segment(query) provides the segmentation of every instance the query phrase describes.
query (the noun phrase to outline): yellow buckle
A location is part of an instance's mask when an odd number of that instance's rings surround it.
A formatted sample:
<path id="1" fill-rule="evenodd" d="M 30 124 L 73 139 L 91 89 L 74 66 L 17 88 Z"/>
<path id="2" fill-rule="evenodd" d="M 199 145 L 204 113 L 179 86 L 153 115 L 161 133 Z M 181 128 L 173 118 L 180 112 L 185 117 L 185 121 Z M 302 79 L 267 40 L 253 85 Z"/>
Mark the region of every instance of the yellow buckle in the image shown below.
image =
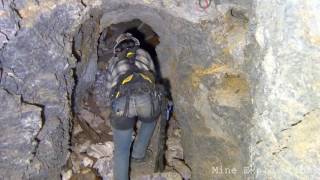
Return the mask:
<path id="1" fill-rule="evenodd" d="M 136 54 L 133 52 L 128 52 L 126 56 L 127 58 L 131 58 Z"/>
<path id="2" fill-rule="evenodd" d="M 119 90 L 116 95 L 116 98 L 118 98 L 120 94 Z"/>
<path id="3" fill-rule="evenodd" d="M 123 85 L 131 81 L 133 77 L 133 74 L 129 76 L 124 79 L 121 84 Z"/>

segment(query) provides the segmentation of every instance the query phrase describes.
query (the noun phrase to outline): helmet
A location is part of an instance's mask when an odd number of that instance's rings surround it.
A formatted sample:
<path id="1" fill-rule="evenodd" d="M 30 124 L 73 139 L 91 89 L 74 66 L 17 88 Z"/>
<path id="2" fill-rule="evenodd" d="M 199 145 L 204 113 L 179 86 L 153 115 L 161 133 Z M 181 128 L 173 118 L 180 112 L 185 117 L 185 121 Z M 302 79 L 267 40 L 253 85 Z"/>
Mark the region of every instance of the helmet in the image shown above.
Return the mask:
<path id="1" fill-rule="evenodd" d="M 138 39 L 132 36 L 132 34 L 128 33 L 122 33 L 116 40 L 116 45 L 114 47 L 114 54 L 116 54 L 125 50 L 132 49 L 135 47 L 141 46 L 140 45 L 140 43 Z"/>

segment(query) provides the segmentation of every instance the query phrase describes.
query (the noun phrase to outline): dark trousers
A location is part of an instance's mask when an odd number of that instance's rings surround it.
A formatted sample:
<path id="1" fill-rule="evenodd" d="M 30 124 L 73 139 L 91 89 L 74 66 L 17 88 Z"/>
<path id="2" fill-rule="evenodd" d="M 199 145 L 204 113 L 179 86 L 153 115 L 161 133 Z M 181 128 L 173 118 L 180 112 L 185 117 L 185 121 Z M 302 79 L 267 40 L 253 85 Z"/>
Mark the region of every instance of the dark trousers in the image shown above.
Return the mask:
<path id="1" fill-rule="evenodd" d="M 139 159 L 144 157 L 155 127 L 157 117 L 151 112 L 156 110 L 154 109 L 159 107 L 158 101 L 156 104 L 148 93 L 143 95 L 131 96 L 130 98 L 122 97 L 118 99 L 112 103 L 112 107 L 111 122 L 113 134 L 113 140 L 115 145 L 114 156 L 114 180 L 129 180 L 129 171 L 130 153 L 131 145 L 133 141 L 132 135 L 134 126 L 136 119 L 143 119 L 141 126 L 137 134 L 137 138 L 134 140 L 132 153 L 132 157 Z M 128 104 L 127 116 L 123 116 L 124 110 L 127 102 Z M 158 107 L 151 107 L 155 104 Z"/>

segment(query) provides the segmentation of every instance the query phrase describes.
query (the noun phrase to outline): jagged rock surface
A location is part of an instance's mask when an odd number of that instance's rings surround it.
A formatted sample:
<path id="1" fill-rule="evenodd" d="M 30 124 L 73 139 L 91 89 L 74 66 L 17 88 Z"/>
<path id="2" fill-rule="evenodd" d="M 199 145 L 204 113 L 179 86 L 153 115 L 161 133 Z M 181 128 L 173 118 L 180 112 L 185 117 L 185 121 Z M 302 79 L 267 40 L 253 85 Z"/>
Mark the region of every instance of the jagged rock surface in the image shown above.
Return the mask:
<path id="1" fill-rule="evenodd" d="M 191 167 L 193 179 L 239 179 L 251 176 L 258 178 L 302 178 L 311 179 L 319 176 L 319 145 L 316 129 L 319 125 L 319 40 L 319 17 L 316 12 L 320 5 L 318 0 L 303 1 L 249 0 L 238 1 L 228 0 L 214 1 L 208 9 L 201 9 L 195 1 L 165 0 L 158 1 L 148 0 L 110 0 L 106 2 L 97 0 L 68 1 L 64 0 L 8 0 L 0 3 L 0 84 L 1 102 L 6 102 L 10 108 L 1 105 L 1 126 L 6 132 L 5 138 L 1 138 L 1 156 L 8 158 L 0 162 L 0 176 L 6 178 L 45 179 L 59 179 L 61 167 L 65 164 L 68 154 L 71 111 L 71 95 L 75 92 L 79 104 L 90 85 L 96 71 L 98 33 L 111 24 L 138 18 L 150 25 L 159 36 L 161 42 L 157 50 L 162 75 L 171 81 L 171 87 L 176 107 L 176 115 L 181 127 L 185 161 Z M 227 174 L 216 171 L 218 167 L 238 169 L 235 174 Z M 17 137 L 27 132 L 27 140 L 20 144 L 14 143 L 8 146 L 8 142 L 18 142 Z M 253 168 L 253 175 L 245 174 L 242 169 L 249 166 Z M 24 146 L 15 150 L 16 156 L 9 150 L 15 146 Z M 19 107 L 25 110 L 17 112 Z"/>
<path id="2" fill-rule="evenodd" d="M 250 148 L 251 156 L 251 163 L 255 171 L 255 176 L 258 180 L 267 176 L 273 179 L 317 179 L 320 175 L 320 142 L 317 134 L 320 123 L 320 85 L 319 87 L 320 67 L 320 38 L 320 18 L 317 10 L 320 6 L 320 2 L 316 0 L 306 1 L 299 0 L 295 1 L 277 3 L 277 1 L 268 1 L 262 0 L 256 2 L 254 9 L 256 17 L 255 22 L 256 26 L 253 38 L 257 41 L 257 46 L 261 48 L 252 58 L 254 65 L 251 69 L 255 77 L 251 76 L 252 80 L 253 93 L 254 113 L 252 121 L 253 127 L 250 132 L 252 139 Z"/>
<path id="3" fill-rule="evenodd" d="M 11 108 L 1 107 L 1 127 L 8 127 L 6 131 L 6 135 L 1 137 L 7 137 L 6 141 L 12 142 L 12 145 L 1 148 L 1 157 L 8 157 L 5 161 L 1 161 L 1 167 L 7 169 L 0 172 L 0 176 L 8 179 L 18 177 L 25 179 L 45 179 L 50 176 L 53 179 L 58 179 L 62 166 L 66 163 L 69 145 L 70 111 L 70 102 L 74 81 L 72 74 L 72 69 L 76 64 L 65 47 L 71 47 L 66 36 L 71 29 L 74 22 L 78 16 L 82 6 L 78 4 L 72 4 L 64 5 L 52 3 L 51 1 L 39 1 L 41 6 L 35 2 L 29 1 L 19 0 L 11 1 L 2 1 L 0 22 L 1 26 L 1 35 L 7 36 L 7 40 L 1 42 L 2 47 L 0 57 L 1 66 L 0 87 L 1 91 L 6 90 L 7 93 L 2 93 L 3 101 L 0 102 L 9 104 L 16 103 Z M 14 147 L 15 142 L 19 142 L 23 139 L 14 136 L 18 132 L 22 133 L 29 130 L 33 137 L 26 136 L 24 141 L 19 148 L 15 149 L 16 156 L 9 156 L 9 149 Z M 29 116 L 36 123 L 41 124 L 41 128 L 28 127 L 30 122 L 24 120 Z M 30 115 L 26 115 L 24 111 L 17 112 L 20 106 L 27 107 L 36 107 L 34 110 L 30 109 Z M 21 96 L 20 100 L 17 103 L 12 97 Z M 22 112 L 24 116 L 19 116 Z M 3 116 L 3 114 L 8 114 L 8 116 Z"/>
<path id="4" fill-rule="evenodd" d="M 35 155 L 37 150 L 38 143 L 37 142 L 37 137 L 38 133 L 43 126 L 42 121 L 41 112 L 42 114 L 42 108 L 34 105 L 27 104 L 21 101 L 21 97 L 19 96 L 10 94 L 4 90 L 0 88 L 0 98 L 1 102 L 0 109 L 1 116 L 0 117 L 1 126 L 0 129 L 2 134 L 0 138 L 1 159 L 1 163 L 0 169 L 2 177 L 7 177 L 13 179 L 20 179 L 25 176 L 22 174 L 12 174 L 9 172 L 16 171 L 16 172 L 23 171 L 27 171 L 28 165 L 33 162 L 36 157 Z"/>

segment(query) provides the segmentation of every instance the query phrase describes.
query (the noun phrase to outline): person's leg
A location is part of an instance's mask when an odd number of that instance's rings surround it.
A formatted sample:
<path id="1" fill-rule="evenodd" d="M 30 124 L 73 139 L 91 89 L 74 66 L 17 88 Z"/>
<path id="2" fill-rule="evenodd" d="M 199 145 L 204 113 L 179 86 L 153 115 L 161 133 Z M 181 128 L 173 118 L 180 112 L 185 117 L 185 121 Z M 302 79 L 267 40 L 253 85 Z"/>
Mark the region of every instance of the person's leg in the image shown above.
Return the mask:
<path id="1" fill-rule="evenodd" d="M 150 94 L 146 94 L 144 95 L 135 97 L 134 99 L 135 103 L 135 107 L 137 112 L 138 117 L 142 120 L 140 129 L 134 142 L 133 147 L 132 154 L 132 158 L 137 159 L 141 159 L 145 157 L 146 151 L 155 128 L 156 124 L 156 119 L 153 119 L 154 111 L 153 103 Z"/>
<path id="2" fill-rule="evenodd" d="M 130 150 L 132 139 L 132 135 L 133 129 L 123 130 L 112 128 L 114 145 L 115 145 L 114 154 L 114 169 L 113 171 L 115 180 L 128 180 L 129 178 L 129 164 Z"/>
<path id="3" fill-rule="evenodd" d="M 154 121 L 146 123 L 147 122 L 142 122 L 142 123 L 137 136 L 134 142 L 133 147 L 132 153 L 132 157 L 136 159 L 141 159 L 145 157 L 146 151 L 149 144 L 149 142 L 153 134 L 155 126 L 156 126 L 156 122 L 154 119 Z"/>

